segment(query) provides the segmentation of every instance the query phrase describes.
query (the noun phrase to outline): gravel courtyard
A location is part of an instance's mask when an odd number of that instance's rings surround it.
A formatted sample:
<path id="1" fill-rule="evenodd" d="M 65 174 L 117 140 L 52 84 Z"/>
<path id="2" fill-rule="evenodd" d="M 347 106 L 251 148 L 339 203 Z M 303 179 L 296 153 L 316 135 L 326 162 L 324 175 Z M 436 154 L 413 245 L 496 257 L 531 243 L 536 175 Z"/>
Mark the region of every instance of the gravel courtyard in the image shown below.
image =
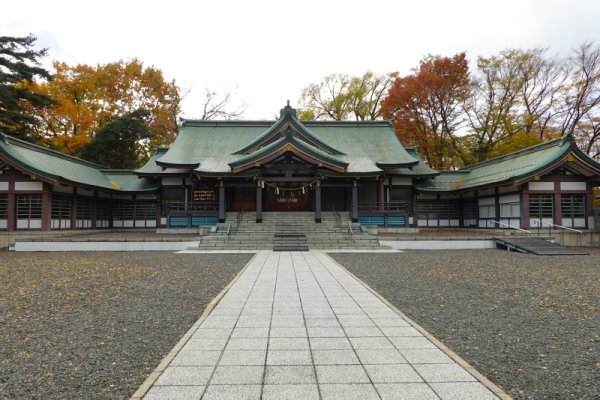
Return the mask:
<path id="1" fill-rule="evenodd" d="M 0 250 L 0 398 L 128 398 L 202 313 L 204 308 L 251 258 L 252 254 L 174 254 L 170 252 L 84 253 L 18 253 Z"/>
<path id="2" fill-rule="evenodd" d="M 590 256 L 566 256 L 546 257 L 496 250 L 453 250 L 449 251 L 407 251 L 403 253 L 379 254 L 333 254 L 334 258 L 410 317 L 447 345 L 484 375 L 516 398 L 531 399 L 600 399 L 600 251 L 593 249 Z"/>

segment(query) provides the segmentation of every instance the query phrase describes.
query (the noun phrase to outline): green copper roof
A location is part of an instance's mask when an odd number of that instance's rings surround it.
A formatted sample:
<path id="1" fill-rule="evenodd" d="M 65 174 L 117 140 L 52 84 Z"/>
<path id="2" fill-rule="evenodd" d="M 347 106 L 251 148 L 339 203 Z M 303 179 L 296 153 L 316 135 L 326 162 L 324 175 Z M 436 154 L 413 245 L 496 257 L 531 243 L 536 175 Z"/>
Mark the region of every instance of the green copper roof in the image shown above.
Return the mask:
<path id="1" fill-rule="evenodd" d="M 304 154 L 314 160 L 327 166 L 331 169 L 336 169 L 343 173 L 349 164 L 343 161 L 338 158 L 319 149 L 302 140 L 298 139 L 295 134 L 288 132 L 288 133 L 266 146 L 259 149 L 252 153 L 244 155 L 228 165 L 235 171 L 243 167 L 267 158 L 270 156 L 279 156 L 281 151 L 287 150 Z"/>
<path id="2" fill-rule="evenodd" d="M 295 110 L 288 105 L 280 111 L 280 119 L 275 122 L 270 128 L 252 142 L 248 144 L 242 149 L 235 152 L 237 154 L 247 154 L 251 153 L 257 149 L 264 146 L 271 141 L 276 140 L 288 130 L 292 131 L 299 135 L 303 140 L 329 154 L 343 154 L 325 142 L 311 131 L 297 119 Z"/>
<path id="3" fill-rule="evenodd" d="M 399 168 L 391 169 L 387 171 L 389 175 L 395 175 L 417 177 L 432 177 L 440 174 L 439 172 L 431 168 L 428 164 L 423 161 L 419 155 L 416 147 L 407 147 L 406 150 L 412 157 L 418 160 L 418 164 L 412 167 L 408 168 Z"/>
<path id="4" fill-rule="evenodd" d="M 297 121 L 293 115 L 288 115 L 277 121 L 185 121 L 174 143 L 164 155 L 157 157 L 155 162 L 161 167 L 174 168 L 189 168 L 200 174 L 214 175 L 219 174 L 227 175 L 233 173 L 231 165 L 236 165 L 238 161 L 259 150 L 262 143 L 266 145 L 272 140 L 277 140 L 274 131 L 279 137 L 291 133 L 287 128 L 282 131 L 273 130 L 273 126 L 283 119 L 290 121 Z M 330 121 L 305 122 L 290 131 L 297 134 L 296 139 L 302 141 L 312 149 L 321 153 L 323 157 L 333 157 L 336 161 L 347 164 L 346 172 L 355 174 L 366 173 L 381 173 L 386 168 L 403 168 L 417 165 L 419 161 L 409 154 L 400 143 L 388 121 L 364 122 Z M 148 172 L 154 168 L 150 166 L 144 166 L 139 172 Z M 248 154 L 239 154 L 245 149 Z"/>
<path id="5" fill-rule="evenodd" d="M 4 159 L 6 163 L 27 172 L 52 181 L 67 184 L 74 184 L 113 191 L 122 192 L 133 192 L 154 191 L 158 186 L 146 178 L 140 179 L 130 171 L 111 170 L 98 165 L 39 146 L 13 138 L 4 134 L 0 134 L 0 158 Z"/>
<path id="6" fill-rule="evenodd" d="M 476 164 L 467 168 L 454 171 L 440 171 L 440 175 L 416 185 L 417 190 L 431 192 L 439 192 L 458 191 L 502 184 L 527 179 L 559 163 L 567 160 L 567 156 L 572 153 L 580 160 L 593 170 L 600 171 L 600 164 L 579 150 L 571 136 L 566 136 L 561 138 L 553 140 L 512 153 Z"/>

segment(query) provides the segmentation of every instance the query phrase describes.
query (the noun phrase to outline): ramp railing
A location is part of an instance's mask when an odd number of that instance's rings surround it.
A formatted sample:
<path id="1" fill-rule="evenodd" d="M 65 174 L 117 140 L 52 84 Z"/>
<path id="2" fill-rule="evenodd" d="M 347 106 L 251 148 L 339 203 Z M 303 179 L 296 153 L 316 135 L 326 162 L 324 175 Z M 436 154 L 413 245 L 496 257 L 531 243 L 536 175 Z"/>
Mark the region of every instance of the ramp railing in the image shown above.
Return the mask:
<path id="1" fill-rule="evenodd" d="M 532 232 L 528 230 L 523 229 L 515 226 L 498 221 L 491 220 L 491 222 L 499 226 L 503 226 L 508 228 L 517 230 L 518 231 L 523 232 L 527 234 L 531 234 Z"/>
<path id="2" fill-rule="evenodd" d="M 574 232 L 578 234 L 577 238 L 577 245 L 582 246 L 583 231 L 578 230 L 573 228 L 567 227 L 560 225 L 554 224 L 539 220 L 534 221 L 541 229 L 544 225 L 548 226 L 548 235 L 551 236 L 551 228 L 556 228 L 560 229 L 560 243 L 564 246 L 564 232 L 567 231 Z"/>

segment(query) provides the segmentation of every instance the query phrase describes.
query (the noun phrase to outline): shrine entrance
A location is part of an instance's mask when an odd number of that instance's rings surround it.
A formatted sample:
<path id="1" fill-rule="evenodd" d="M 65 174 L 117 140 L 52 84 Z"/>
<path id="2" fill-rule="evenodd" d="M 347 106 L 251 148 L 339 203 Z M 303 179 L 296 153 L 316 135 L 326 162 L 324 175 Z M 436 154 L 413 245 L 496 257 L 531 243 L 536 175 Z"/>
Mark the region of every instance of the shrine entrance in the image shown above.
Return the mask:
<path id="1" fill-rule="evenodd" d="M 264 193 L 265 195 L 265 211 L 313 211 L 313 189 L 306 187 L 303 190 L 301 185 L 297 183 L 278 183 L 277 189 L 269 187 Z"/>

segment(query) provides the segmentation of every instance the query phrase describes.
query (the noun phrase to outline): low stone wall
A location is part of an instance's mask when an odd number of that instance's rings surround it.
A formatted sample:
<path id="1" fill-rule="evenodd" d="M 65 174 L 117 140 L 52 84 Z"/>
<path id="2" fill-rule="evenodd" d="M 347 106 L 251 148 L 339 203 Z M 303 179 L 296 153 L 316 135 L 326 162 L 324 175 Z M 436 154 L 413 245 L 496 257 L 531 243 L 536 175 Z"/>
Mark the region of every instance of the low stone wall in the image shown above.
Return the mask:
<path id="1" fill-rule="evenodd" d="M 76 231 L 28 231 L 6 232 L 0 232 L 0 249 L 14 245 L 16 239 L 26 239 L 30 240 L 35 239 L 55 238 L 79 236 L 81 235 L 99 232 L 96 230 L 78 230 Z"/>
<path id="2" fill-rule="evenodd" d="M 389 246 L 394 249 L 399 250 L 435 250 L 458 249 L 485 249 L 496 248 L 495 243 L 492 239 L 446 238 L 440 239 L 428 238 L 410 238 L 412 239 L 388 240 L 380 240 L 380 244 L 383 246 Z"/>
<path id="3" fill-rule="evenodd" d="M 56 239 L 51 241 L 17 241 L 14 246 L 15 251 L 33 252 L 40 251 L 108 251 L 112 252 L 119 251 L 179 251 L 188 249 L 190 247 L 197 247 L 199 242 L 195 241 L 163 240 L 165 241 L 150 240 L 144 241 L 82 241 L 61 241 Z"/>

